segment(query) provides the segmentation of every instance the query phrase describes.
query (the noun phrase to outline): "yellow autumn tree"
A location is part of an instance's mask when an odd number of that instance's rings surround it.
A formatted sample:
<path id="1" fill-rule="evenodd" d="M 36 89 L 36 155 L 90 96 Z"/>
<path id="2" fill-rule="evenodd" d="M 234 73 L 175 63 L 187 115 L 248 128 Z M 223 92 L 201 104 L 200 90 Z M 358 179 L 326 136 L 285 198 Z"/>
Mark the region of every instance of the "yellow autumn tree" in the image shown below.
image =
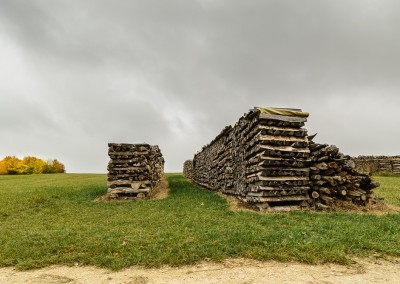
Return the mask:
<path id="1" fill-rule="evenodd" d="M 0 161 L 0 175 L 6 175 L 7 173 L 7 167 L 4 161 L 4 159 Z"/>
<path id="2" fill-rule="evenodd" d="M 33 174 L 56 173 L 65 173 L 65 166 L 61 163 L 55 159 L 53 160 L 45 161 L 41 159 L 36 157 L 30 156 L 25 157 L 21 160 L 14 156 L 8 156 L 0 161 L 0 175 L 16 175 Z"/>
<path id="3" fill-rule="evenodd" d="M 36 157 L 29 156 L 23 158 L 22 163 L 26 166 L 25 170 L 23 174 L 39 174 L 44 173 L 45 168 L 46 166 L 46 162 Z"/>
<path id="4" fill-rule="evenodd" d="M 49 161 L 49 163 L 48 164 L 54 169 L 55 173 L 65 173 L 65 168 L 64 164 L 63 164 L 56 159 Z"/>
<path id="5" fill-rule="evenodd" d="M 6 174 L 10 175 L 23 174 L 25 168 L 21 160 L 14 156 L 7 156 L 1 161 L 0 162 L 0 170 L 1 174 Z"/>

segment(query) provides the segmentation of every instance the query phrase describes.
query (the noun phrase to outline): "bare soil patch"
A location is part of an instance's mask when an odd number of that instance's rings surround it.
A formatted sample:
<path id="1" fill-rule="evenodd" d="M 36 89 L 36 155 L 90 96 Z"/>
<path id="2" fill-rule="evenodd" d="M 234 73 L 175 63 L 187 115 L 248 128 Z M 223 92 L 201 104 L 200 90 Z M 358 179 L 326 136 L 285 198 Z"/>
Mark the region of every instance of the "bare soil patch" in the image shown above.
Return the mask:
<path id="1" fill-rule="evenodd" d="M 167 178 L 164 176 L 163 176 L 159 184 L 152 190 L 147 198 L 148 199 L 163 199 L 169 196 L 169 184 Z"/>
<path id="2" fill-rule="evenodd" d="M 338 202 L 333 206 L 331 210 L 322 212 L 345 212 L 364 213 L 376 215 L 396 214 L 400 213 L 400 207 L 388 204 L 384 204 L 383 202 L 379 202 L 375 204 L 371 204 L 366 206 L 362 206 L 346 201 Z M 233 211 L 249 211 L 263 213 L 269 213 L 269 211 L 260 211 L 256 206 L 252 206 L 249 204 L 233 196 L 220 193 L 216 193 L 220 196 L 228 201 L 230 210 Z M 308 210 L 307 208 L 302 210 Z"/>
<path id="3" fill-rule="evenodd" d="M 394 205 L 386 204 L 382 202 L 378 202 L 374 204 L 370 204 L 366 206 L 362 206 L 356 205 L 353 203 L 349 202 L 345 201 L 347 202 L 337 202 L 334 206 L 335 212 L 351 212 L 366 213 L 376 215 L 385 215 L 391 213 L 400 213 L 400 207 Z"/>
<path id="4" fill-rule="evenodd" d="M 263 262 L 246 259 L 232 259 L 219 263 L 203 262 L 193 266 L 185 266 L 176 268 L 168 267 L 157 269 L 147 269 L 135 267 L 115 272 L 109 270 L 92 267 L 81 267 L 53 266 L 37 270 L 19 271 L 12 267 L 0 268 L 0 283 L 129 283 L 133 284 L 162 283 L 225 283 L 229 284 L 270 283 L 293 283 L 324 284 L 383 283 L 399 283 L 400 259 L 384 260 L 371 259 L 355 259 L 351 265 L 347 266 L 333 264 L 317 265 L 310 265 L 298 263 L 281 263 L 273 261 Z"/>

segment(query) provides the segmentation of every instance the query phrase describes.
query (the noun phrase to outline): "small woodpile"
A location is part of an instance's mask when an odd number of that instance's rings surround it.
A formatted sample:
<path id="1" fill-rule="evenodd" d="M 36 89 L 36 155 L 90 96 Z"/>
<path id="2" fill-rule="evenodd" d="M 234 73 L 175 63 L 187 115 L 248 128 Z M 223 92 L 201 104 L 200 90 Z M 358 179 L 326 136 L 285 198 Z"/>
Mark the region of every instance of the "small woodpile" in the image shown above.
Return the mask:
<path id="1" fill-rule="evenodd" d="M 372 193 L 372 189 L 380 185 L 372 181 L 369 175 L 361 173 L 355 170 L 355 164 L 350 156 L 342 154 L 336 146 L 332 145 L 314 143 L 310 140 L 309 147 L 311 152 L 310 163 L 311 194 L 312 199 L 310 203 L 317 209 L 328 209 L 340 206 L 343 201 L 347 201 L 357 205 L 365 205 L 378 203 L 379 199 Z"/>
<path id="2" fill-rule="evenodd" d="M 309 114 L 296 109 L 254 108 L 248 113 L 244 114 L 234 126 L 228 126 L 209 144 L 194 156 L 193 163 L 194 172 L 193 177 L 194 182 L 211 189 L 235 195 L 245 201 L 264 209 L 270 207 L 276 210 L 283 206 L 287 208 L 307 206 L 309 186 L 309 169 L 307 164 L 309 153 L 307 135 L 307 130 L 302 128 Z"/>
<path id="3" fill-rule="evenodd" d="M 183 176 L 188 179 L 192 179 L 193 177 L 193 160 L 187 160 L 184 162 L 183 169 Z"/>
<path id="4" fill-rule="evenodd" d="M 396 174 L 400 174 L 400 156 L 360 156 L 353 158 L 356 166 L 356 170 L 361 172 L 370 173 L 377 173 Z"/>
<path id="5" fill-rule="evenodd" d="M 111 198 L 118 198 L 122 197 L 129 198 L 145 198 L 150 192 L 160 181 L 163 175 L 164 167 L 164 160 L 158 146 L 152 146 L 148 144 L 126 144 L 108 143 L 109 148 L 108 153 L 110 160 L 108 166 L 108 193 Z"/>

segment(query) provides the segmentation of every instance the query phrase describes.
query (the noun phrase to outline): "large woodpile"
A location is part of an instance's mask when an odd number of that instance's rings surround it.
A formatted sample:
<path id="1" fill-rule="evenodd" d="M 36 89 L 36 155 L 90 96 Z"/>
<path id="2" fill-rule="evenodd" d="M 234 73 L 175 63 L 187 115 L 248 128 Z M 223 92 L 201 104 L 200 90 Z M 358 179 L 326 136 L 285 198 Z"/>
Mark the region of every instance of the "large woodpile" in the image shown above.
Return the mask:
<path id="1" fill-rule="evenodd" d="M 125 197 L 130 198 L 145 198 L 149 193 L 160 181 L 163 175 L 164 167 L 164 160 L 158 146 L 153 146 L 146 144 L 126 144 L 108 143 L 109 148 L 108 153 L 110 160 L 108 166 L 108 192 L 111 198 Z"/>
<path id="2" fill-rule="evenodd" d="M 187 160 L 184 162 L 183 169 L 183 175 L 185 178 L 192 179 L 193 177 L 193 160 Z"/>
<path id="3" fill-rule="evenodd" d="M 303 128 L 309 114 L 297 109 L 254 108 L 242 116 L 234 126 L 228 126 L 209 144 L 203 147 L 201 151 L 196 154 L 192 162 L 193 168 L 191 175 L 194 182 L 210 189 L 234 195 L 241 199 L 262 209 L 279 210 L 285 210 L 310 206 L 316 209 L 323 209 L 334 208 L 346 201 L 358 205 L 365 205 L 373 203 L 378 200 L 370 191 L 379 184 L 373 183 L 368 175 L 357 172 L 350 156 L 346 156 L 339 152 L 337 147 L 312 142 L 313 137 L 307 135 L 307 130 Z M 184 168 L 188 171 L 189 166 L 185 163 Z"/>
<path id="4" fill-rule="evenodd" d="M 211 189 L 234 195 L 248 202 L 263 208 L 271 206 L 307 206 L 309 186 L 309 169 L 307 163 L 310 153 L 308 148 L 307 131 L 303 127 L 308 115 L 300 110 L 288 109 L 254 108 L 240 118 L 234 126 L 228 126 L 209 144 L 203 147 L 202 151 L 194 156 L 193 165 L 194 172 L 193 180 L 197 183 Z"/>
<path id="5" fill-rule="evenodd" d="M 370 173 L 377 173 L 396 174 L 400 174 L 400 156 L 359 156 L 354 158 L 353 158 L 357 170 L 361 172 Z"/>
<path id="6" fill-rule="evenodd" d="M 378 198 L 372 193 L 372 189 L 380 185 L 372 181 L 369 175 L 358 172 L 355 168 L 355 164 L 350 156 L 342 154 L 336 146 L 332 145 L 314 143 L 310 140 L 309 147 L 311 152 L 310 163 L 310 169 L 311 191 L 310 196 L 313 198 L 310 203 L 317 209 L 324 209 L 333 208 L 340 205 L 341 202 L 346 201 L 359 205 L 363 205 L 372 204 L 378 202 Z"/>

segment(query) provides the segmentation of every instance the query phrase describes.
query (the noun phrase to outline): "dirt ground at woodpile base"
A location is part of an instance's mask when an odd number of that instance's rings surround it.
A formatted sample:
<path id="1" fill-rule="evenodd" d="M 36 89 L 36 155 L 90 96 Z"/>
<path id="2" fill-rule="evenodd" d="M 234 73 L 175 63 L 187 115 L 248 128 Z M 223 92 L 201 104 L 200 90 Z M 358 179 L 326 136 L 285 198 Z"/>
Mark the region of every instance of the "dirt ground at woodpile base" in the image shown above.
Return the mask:
<path id="1" fill-rule="evenodd" d="M 317 212 L 325 213 L 329 214 L 331 212 L 348 212 L 362 214 L 382 215 L 391 214 L 396 214 L 400 213 L 400 207 L 394 205 L 386 204 L 382 202 L 371 205 L 366 206 L 362 206 L 356 205 L 350 202 L 346 202 L 338 201 L 335 205 L 331 210 L 321 211 L 314 211 Z M 229 205 L 229 209 L 232 211 L 249 211 L 256 212 L 262 214 L 266 214 L 271 213 L 267 210 L 261 211 L 256 207 L 250 205 L 234 196 L 217 193 L 220 196 L 228 201 Z M 309 209 L 302 209 L 305 210 L 311 210 Z"/>
<path id="2" fill-rule="evenodd" d="M 167 267 L 156 269 L 147 269 L 134 267 L 115 272 L 109 270 L 92 267 L 81 267 L 53 266 L 36 270 L 18 271 L 11 267 L 0 268 L 0 283 L 124 283 L 128 284 L 167 283 L 224 283 L 228 284 L 275 283 L 337 284 L 374 283 L 400 283 L 400 259 L 385 260 L 363 259 L 356 259 L 348 266 L 332 264 L 318 265 L 310 265 L 298 263 L 281 263 L 273 261 L 263 262 L 245 259 L 231 259 L 221 263 L 204 262 L 193 266 L 185 266 L 177 268 Z"/>
<path id="3" fill-rule="evenodd" d="M 169 184 L 167 179 L 164 175 L 161 179 L 160 183 L 150 192 L 149 199 L 163 199 L 169 196 Z"/>

